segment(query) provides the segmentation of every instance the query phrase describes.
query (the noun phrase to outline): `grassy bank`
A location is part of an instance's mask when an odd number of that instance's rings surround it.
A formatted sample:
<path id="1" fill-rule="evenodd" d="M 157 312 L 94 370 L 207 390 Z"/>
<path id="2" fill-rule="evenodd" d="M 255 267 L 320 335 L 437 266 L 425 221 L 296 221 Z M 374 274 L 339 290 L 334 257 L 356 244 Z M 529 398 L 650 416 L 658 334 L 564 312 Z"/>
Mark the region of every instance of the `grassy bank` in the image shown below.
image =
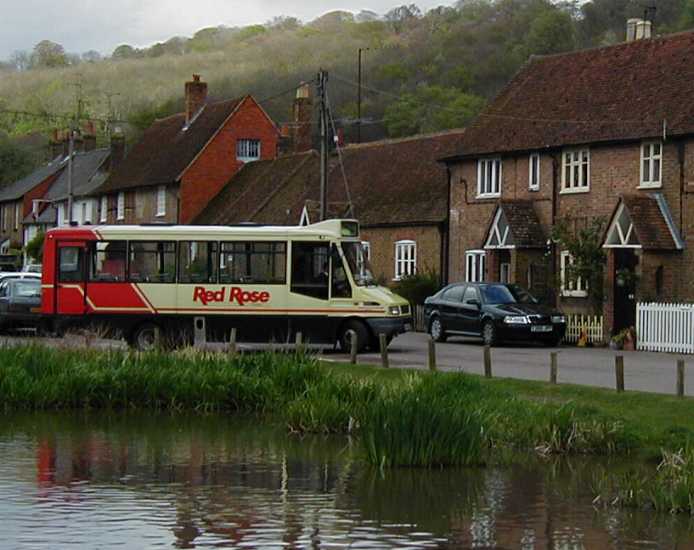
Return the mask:
<path id="1" fill-rule="evenodd" d="M 627 394 L 567 386 L 553 387 L 546 384 L 505 380 L 486 380 L 474 375 L 412 372 L 322 364 L 309 355 L 277 354 L 219 355 L 188 352 L 172 354 L 142 354 L 28 347 L 0 349 L 0 402 L 6 411 L 73 409 L 134 409 L 254 414 L 284 423 L 293 432 L 356 434 L 366 460 L 377 466 L 438 466 L 482 464 L 501 456 L 504 449 L 534 450 L 543 455 L 570 454 L 619 454 L 660 447 L 677 452 L 694 433 L 690 400 L 673 400 L 674 412 L 665 412 L 667 398 L 655 395 Z M 669 485 L 678 495 L 689 490 L 691 477 L 680 477 Z M 666 486 L 662 477 L 640 481 L 644 487 L 654 483 Z M 600 493 L 609 494 L 615 488 L 605 486 Z"/>

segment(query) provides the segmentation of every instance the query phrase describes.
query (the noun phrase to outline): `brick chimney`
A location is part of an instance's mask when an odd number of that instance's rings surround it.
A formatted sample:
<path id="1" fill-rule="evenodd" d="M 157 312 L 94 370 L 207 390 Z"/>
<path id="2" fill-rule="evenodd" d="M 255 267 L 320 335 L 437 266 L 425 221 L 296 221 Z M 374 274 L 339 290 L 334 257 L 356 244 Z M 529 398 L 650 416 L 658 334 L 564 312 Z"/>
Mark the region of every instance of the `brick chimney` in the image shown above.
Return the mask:
<path id="1" fill-rule="evenodd" d="M 111 134 L 110 149 L 110 170 L 111 172 L 121 163 L 125 156 L 125 138 L 120 128 L 116 127 Z"/>
<path id="2" fill-rule="evenodd" d="M 85 152 L 91 151 L 96 149 L 96 131 L 95 126 L 93 121 L 88 121 L 84 124 L 83 139 L 83 148 Z"/>
<path id="3" fill-rule="evenodd" d="M 207 98 L 207 83 L 200 81 L 200 74 L 193 74 L 193 80 L 185 83 L 185 99 L 186 123 L 187 125 L 204 104 Z"/>
<path id="4" fill-rule="evenodd" d="M 312 150 L 312 123 L 313 106 L 310 83 L 302 83 L 297 90 L 293 106 L 293 116 L 292 133 L 293 149 L 294 153 L 299 153 Z"/>

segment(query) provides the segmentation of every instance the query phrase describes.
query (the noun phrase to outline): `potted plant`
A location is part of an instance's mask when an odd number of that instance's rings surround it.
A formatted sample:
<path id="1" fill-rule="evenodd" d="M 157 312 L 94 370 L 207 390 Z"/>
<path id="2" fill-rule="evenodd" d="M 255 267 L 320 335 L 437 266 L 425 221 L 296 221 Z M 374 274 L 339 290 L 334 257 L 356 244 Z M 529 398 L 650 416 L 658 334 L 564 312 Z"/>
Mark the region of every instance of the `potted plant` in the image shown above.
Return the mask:
<path id="1" fill-rule="evenodd" d="M 612 337 L 609 344 L 610 349 L 617 350 L 622 350 L 620 349 L 631 351 L 635 350 L 636 336 L 634 327 L 630 327 L 622 330 Z"/>

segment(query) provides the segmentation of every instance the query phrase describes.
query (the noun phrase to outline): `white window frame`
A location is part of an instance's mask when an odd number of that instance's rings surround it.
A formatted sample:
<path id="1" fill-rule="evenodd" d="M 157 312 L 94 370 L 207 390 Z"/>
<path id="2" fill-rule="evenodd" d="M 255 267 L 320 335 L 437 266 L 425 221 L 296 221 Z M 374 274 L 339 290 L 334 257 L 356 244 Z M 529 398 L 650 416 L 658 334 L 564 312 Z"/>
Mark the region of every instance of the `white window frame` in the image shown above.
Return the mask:
<path id="1" fill-rule="evenodd" d="M 156 217 L 162 217 L 166 215 L 166 185 L 161 185 L 157 187 L 156 196 Z"/>
<path id="2" fill-rule="evenodd" d="M 106 223 L 108 219 L 108 195 L 103 195 L 100 200 L 100 222 Z"/>
<path id="3" fill-rule="evenodd" d="M 560 268 L 561 290 L 561 295 L 567 297 L 576 297 L 583 298 L 587 297 L 587 286 L 580 276 L 576 281 L 567 281 L 566 272 L 567 265 L 571 265 L 573 263 L 573 259 L 569 251 L 562 251 L 560 255 Z"/>
<path id="4" fill-rule="evenodd" d="M 259 160 L 261 157 L 261 139 L 243 138 L 236 141 L 236 159 L 242 162 L 251 162 Z"/>
<path id="5" fill-rule="evenodd" d="M 641 143 L 640 152 L 640 183 L 639 188 L 660 188 L 662 185 L 662 178 L 663 164 L 662 160 L 663 154 L 663 146 L 661 141 L 650 141 Z M 659 168 L 657 178 L 654 177 L 654 163 L 657 159 Z M 659 153 L 655 154 L 655 146 L 659 147 Z M 644 164 L 647 162 L 648 166 L 645 170 Z"/>
<path id="6" fill-rule="evenodd" d="M 15 214 L 14 226 L 14 230 L 17 231 L 19 230 L 20 220 L 19 221 L 20 214 L 20 210 L 21 204 L 19 203 L 15 203 L 15 209 L 14 216 Z"/>
<path id="7" fill-rule="evenodd" d="M 590 167 L 590 149 L 586 147 L 578 148 L 564 149 L 562 152 L 562 185 L 561 194 L 582 193 L 586 193 L 590 191 L 591 168 Z M 583 168 L 584 162 L 586 165 L 585 178 Z M 569 168 L 569 177 L 567 181 L 567 168 Z M 575 179 L 578 174 L 578 180 Z M 573 157 L 577 155 L 577 159 Z"/>
<path id="8" fill-rule="evenodd" d="M 117 215 L 116 219 L 120 221 L 125 220 L 125 193 L 120 191 L 117 195 Z"/>
<path id="9" fill-rule="evenodd" d="M 81 207 L 81 225 L 87 224 L 88 218 L 92 216 L 88 216 L 88 205 L 87 201 L 83 201 Z"/>
<path id="10" fill-rule="evenodd" d="M 483 250 L 468 250 L 465 254 L 465 278 L 466 282 L 482 282 L 485 280 L 486 258 L 486 252 Z"/>
<path id="11" fill-rule="evenodd" d="M 363 250 L 365 253 L 366 257 L 370 262 L 371 258 L 371 246 L 369 241 L 363 241 L 361 242 Z"/>
<path id="12" fill-rule="evenodd" d="M 533 153 L 529 155 L 529 170 L 528 189 L 531 191 L 540 191 L 540 176 L 541 170 L 540 153 Z M 533 170 L 535 166 L 536 170 Z"/>
<path id="13" fill-rule="evenodd" d="M 502 166 L 502 162 L 500 157 L 492 157 L 479 159 L 477 165 L 477 198 L 492 198 L 501 196 L 501 192 L 503 179 Z"/>
<path id="14" fill-rule="evenodd" d="M 416 241 L 410 240 L 402 240 L 395 243 L 395 275 L 394 280 L 399 280 L 406 276 L 412 275 L 416 274 L 416 266 L 417 250 Z"/>

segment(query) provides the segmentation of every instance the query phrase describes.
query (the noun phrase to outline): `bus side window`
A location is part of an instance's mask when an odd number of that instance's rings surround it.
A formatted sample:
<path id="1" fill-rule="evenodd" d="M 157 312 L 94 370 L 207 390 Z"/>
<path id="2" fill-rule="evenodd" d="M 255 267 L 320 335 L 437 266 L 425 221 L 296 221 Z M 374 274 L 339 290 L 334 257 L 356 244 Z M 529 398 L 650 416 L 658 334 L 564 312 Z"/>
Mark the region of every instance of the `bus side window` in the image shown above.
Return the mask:
<path id="1" fill-rule="evenodd" d="M 93 282 L 121 282 L 125 281 L 126 251 L 126 241 L 102 241 L 95 243 L 91 250 L 90 259 L 89 280 Z"/>
<path id="2" fill-rule="evenodd" d="M 179 283 L 217 283 L 217 268 L 218 264 L 217 253 L 217 243 L 209 241 L 199 241 L 185 242 L 179 242 Z"/>
<path id="3" fill-rule="evenodd" d="M 160 241 L 131 241 L 129 253 L 129 280 L 133 282 L 154 283 L 175 283 L 176 261 L 176 243 Z"/>
<path id="4" fill-rule="evenodd" d="M 292 251 L 291 292 L 327 300 L 329 292 L 329 246 L 324 243 L 292 242 Z"/>
<path id="5" fill-rule="evenodd" d="M 237 241 L 235 242 L 222 242 L 220 260 L 220 283 L 249 284 L 286 284 L 286 242 L 267 242 Z"/>
<path id="6" fill-rule="evenodd" d="M 84 282 L 84 249 L 81 247 L 71 247 L 63 247 L 59 249 L 59 282 Z"/>

